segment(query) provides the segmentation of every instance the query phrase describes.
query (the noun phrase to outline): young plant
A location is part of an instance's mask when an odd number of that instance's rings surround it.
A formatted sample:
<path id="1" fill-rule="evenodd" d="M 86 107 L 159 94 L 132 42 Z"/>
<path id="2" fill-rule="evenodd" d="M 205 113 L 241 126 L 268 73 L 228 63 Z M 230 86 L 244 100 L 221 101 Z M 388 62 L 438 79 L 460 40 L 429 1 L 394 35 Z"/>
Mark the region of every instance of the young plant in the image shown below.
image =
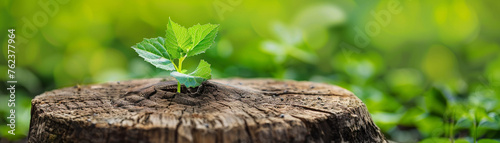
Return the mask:
<path id="1" fill-rule="evenodd" d="M 168 23 L 165 37 L 149 38 L 151 39 L 144 38 L 144 40 L 132 47 L 144 60 L 159 68 L 169 71 L 174 71 L 169 74 L 178 80 L 177 92 L 181 92 L 181 84 L 183 84 L 187 87 L 197 87 L 203 82 L 211 78 L 211 73 L 210 64 L 203 60 L 200 61 L 198 67 L 192 73 L 186 73 L 186 71 L 183 67 L 183 62 L 186 58 L 203 53 L 212 45 L 217 34 L 218 28 L 218 24 L 207 24 L 203 25 L 197 24 L 187 29 L 169 19 L 169 23 Z M 177 61 L 177 64 L 174 62 Z"/>

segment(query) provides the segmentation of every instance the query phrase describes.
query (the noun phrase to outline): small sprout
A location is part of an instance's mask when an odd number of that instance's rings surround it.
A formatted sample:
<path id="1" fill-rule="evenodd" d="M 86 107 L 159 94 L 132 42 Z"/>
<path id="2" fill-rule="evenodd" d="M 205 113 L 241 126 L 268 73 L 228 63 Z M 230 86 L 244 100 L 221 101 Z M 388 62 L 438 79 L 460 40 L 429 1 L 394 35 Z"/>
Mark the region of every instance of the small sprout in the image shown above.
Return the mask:
<path id="1" fill-rule="evenodd" d="M 280 118 L 284 118 L 286 116 L 284 114 L 280 114 Z"/>
<path id="2" fill-rule="evenodd" d="M 186 73 L 186 71 L 183 67 L 183 62 L 186 58 L 200 54 L 205 52 L 214 42 L 218 29 L 218 25 L 214 24 L 208 24 L 202 25 L 198 24 L 188 28 L 186 28 L 176 23 L 169 19 L 169 23 L 168 23 L 165 37 L 161 37 L 146 39 L 132 47 L 144 60 L 152 64 L 158 68 L 168 71 L 173 71 L 169 74 L 178 80 L 177 92 L 181 92 L 181 84 L 183 84 L 187 87 L 197 87 L 203 82 L 211 78 L 211 73 L 210 64 L 209 64 L 203 60 L 200 61 L 198 67 L 192 73 Z M 176 59 L 177 65 L 175 62 Z"/>

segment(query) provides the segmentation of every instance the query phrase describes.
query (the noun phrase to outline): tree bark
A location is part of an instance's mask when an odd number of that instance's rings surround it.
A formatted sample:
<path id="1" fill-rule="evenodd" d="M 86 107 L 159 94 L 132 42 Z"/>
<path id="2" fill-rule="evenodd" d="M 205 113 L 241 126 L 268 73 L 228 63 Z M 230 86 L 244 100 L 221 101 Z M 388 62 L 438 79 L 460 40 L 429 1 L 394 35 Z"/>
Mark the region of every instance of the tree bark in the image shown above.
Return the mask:
<path id="1" fill-rule="evenodd" d="M 78 86 L 49 91 L 35 97 L 32 101 L 31 122 L 28 142 L 202 142 L 210 143 L 217 142 L 387 142 L 380 130 L 373 122 L 367 109 L 360 99 L 350 92 L 337 86 L 311 82 L 281 81 L 266 79 L 222 79 L 212 80 L 203 83 L 202 90 L 196 95 L 188 93 L 177 93 L 159 90 L 148 92 L 149 97 L 135 91 L 147 89 L 157 83 L 164 82 L 165 79 L 145 79 L 85 86 Z"/>

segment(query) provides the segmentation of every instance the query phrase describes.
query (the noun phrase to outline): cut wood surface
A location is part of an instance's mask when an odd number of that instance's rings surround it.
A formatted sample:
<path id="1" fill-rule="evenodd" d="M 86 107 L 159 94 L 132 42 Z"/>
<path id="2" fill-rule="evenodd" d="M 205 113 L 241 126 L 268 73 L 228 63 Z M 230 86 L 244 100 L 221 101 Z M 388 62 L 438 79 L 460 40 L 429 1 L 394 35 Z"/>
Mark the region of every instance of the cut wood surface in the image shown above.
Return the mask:
<path id="1" fill-rule="evenodd" d="M 176 93 L 170 88 L 177 83 L 162 79 L 144 79 L 121 82 L 116 82 L 85 86 L 78 86 L 49 91 L 35 97 L 32 101 L 31 121 L 28 142 L 204 142 L 323 142 L 387 142 L 380 130 L 373 122 L 367 109 L 360 99 L 350 92 L 337 86 L 319 83 L 290 81 L 280 81 L 268 79 L 217 79 L 204 82 L 201 87 L 196 90 L 188 90 L 183 87 L 183 93 Z"/>

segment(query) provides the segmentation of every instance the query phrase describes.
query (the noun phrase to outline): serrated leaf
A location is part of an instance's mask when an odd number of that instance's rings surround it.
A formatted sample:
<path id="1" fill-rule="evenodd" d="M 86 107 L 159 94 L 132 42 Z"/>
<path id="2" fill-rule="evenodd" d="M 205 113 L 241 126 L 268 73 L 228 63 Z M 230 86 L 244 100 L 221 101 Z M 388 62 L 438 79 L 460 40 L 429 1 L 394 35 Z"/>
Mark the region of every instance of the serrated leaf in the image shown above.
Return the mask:
<path id="1" fill-rule="evenodd" d="M 170 56 L 167 52 L 163 43 L 166 40 L 161 37 L 157 37 L 159 38 L 153 38 L 147 39 L 145 38 L 144 40 L 132 47 L 139 55 L 140 57 L 144 58 L 144 60 L 150 63 L 159 68 L 164 69 L 170 71 L 175 70 L 175 68 L 173 64 L 170 59 L 172 58 Z"/>
<path id="2" fill-rule="evenodd" d="M 202 53 L 208 49 L 214 42 L 215 38 L 217 34 L 218 26 L 220 25 L 212 24 L 208 24 L 202 25 L 198 24 L 189 28 L 188 31 L 191 36 L 192 44 L 192 48 L 188 49 L 187 57 L 188 56 L 193 56 Z"/>
<path id="3" fill-rule="evenodd" d="M 182 53 L 186 53 L 189 48 L 191 48 L 192 43 L 191 38 L 189 34 L 187 29 L 174 22 L 170 19 L 169 18 L 169 22 L 167 26 L 165 46 L 168 47 L 167 50 L 171 57 L 171 58 L 176 59 L 180 58 L 182 55 Z"/>
<path id="4" fill-rule="evenodd" d="M 189 74 L 185 74 L 177 72 L 172 72 L 171 75 L 172 76 L 176 78 L 179 83 L 183 84 L 187 87 L 195 87 L 201 85 L 201 83 L 211 78 L 211 73 L 210 64 L 209 64 L 203 60 L 201 60 L 196 70 Z"/>
<path id="5" fill-rule="evenodd" d="M 211 79 L 211 72 L 210 63 L 209 65 L 206 61 L 202 60 L 201 60 L 198 66 L 194 72 L 193 70 L 193 72 L 189 74 L 195 76 L 196 76 L 204 78 L 208 80 L 209 79 Z"/>

